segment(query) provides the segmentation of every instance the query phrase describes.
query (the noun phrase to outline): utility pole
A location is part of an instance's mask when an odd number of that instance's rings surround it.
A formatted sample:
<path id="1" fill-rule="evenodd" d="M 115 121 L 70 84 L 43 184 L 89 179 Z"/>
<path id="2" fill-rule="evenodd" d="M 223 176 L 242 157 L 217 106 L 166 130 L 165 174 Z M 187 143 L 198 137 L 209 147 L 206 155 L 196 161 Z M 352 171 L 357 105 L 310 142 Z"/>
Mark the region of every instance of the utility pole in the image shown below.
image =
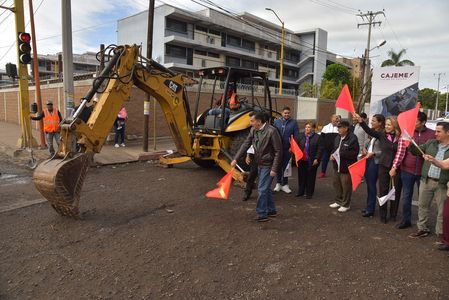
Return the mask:
<path id="1" fill-rule="evenodd" d="M 36 100 L 38 109 L 38 113 L 42 113 L 42 102 L 40 85 L 39 66 L 37 51 L 35 28 L 34 17 L 33 1 L 29 0 L 30 19 L 31 31 L 32 40 L 33 58 L 33 65 L 35 86 Z M 46 144 L 43 126 L 43 120 L 41 119 L 38 124 L 39 124 L 39 130 L 40 144 L 41 148 L 46 148 Z"/>
<path id="2" fill-rule="evenodd" d="M 381 26 L 381 21 L 374 21 L 378 15 L 382 15 L 385 17 L 384 11 L 371 12 L 373 11 L 369 11 L 363 14 L 361 13 L 356 16 L 362 17 L 362 20 L 366 22 L 357 24 L 357 28 L 361 28 L 359 27 L 368 25 L 368 33 L 367 46 L 365 50 L 364 61 L 364 70 L 363 79 L 362 90 L 357 107 L 359 111 L 364 105 L 366 101 L 368 90 L 368 85 L 370 70 L 369 58 L 370 50 L 371 28 L 376 25 Z"/>
<path id="3" fill-rule="evenodd" d="M 281 32 L 281 44 L 280 63 L 280 72 L 279 91 L 279 95 L 282 95 L 283 75 L 283 71 L 284 55 L 284 46 L 285 32 L 284 23 L 273 9 L 269 8 L 265 8 L 265 10 L 270 11 L 272 11 L 282 25 Z"/>
<path id="4" fill-rule="evenodd" d="M 434 76 L 438 76 L 437 93 L 436 101 L 435 106 L 435 111 L 434 113 L 435 117 L 434 117 L 435 119 L 438 118 L 438 114 L 437 116 L 438 110 L 439 95 L 439 91 L 440 81 L 441 75 L 445 75 L 445 73 L 441 73 L 435 74 L 434 72 Z"/>
<path id="5" fill-rule="evenodd" d="M 63 63 L 63 73 L 64 95 L 65 104 L 66 112 L 66 118 L 72 115 L 74 107 L 74 94 L 73 71 L 73 62 L 72 39 L 72 32 L 71 9 L 71 0 L 61 0 L 62 12 L 62 29 Z"/>
<path id="6" fill-rule="evenodd" d="M 154 12 L 155 0 L 149 0 L 148 18 L 147 33 L 147 46 L 146 57 L 151 60 L 152 57 L 153 35 Z M 147 92 L 147 99 L 144 103 L 144 126 L 143 147 L 143 151 L 148 152 L 149 125 L 150 104 L 151 95 Z M 156 149 L 156 118 L 155 105 L 154 107 L 153 116 L 154 120 L 153 129 L 154 136 L 153 143 L 154 149 Z"/>
<path id="7" fill-rule="evenodd" d="M 446 87 L 446 95 L 445 110 L 445 116 L 446 116 L 448 108 L 448 100 L 449 88 L 449 84 L 447 84 Z"/>

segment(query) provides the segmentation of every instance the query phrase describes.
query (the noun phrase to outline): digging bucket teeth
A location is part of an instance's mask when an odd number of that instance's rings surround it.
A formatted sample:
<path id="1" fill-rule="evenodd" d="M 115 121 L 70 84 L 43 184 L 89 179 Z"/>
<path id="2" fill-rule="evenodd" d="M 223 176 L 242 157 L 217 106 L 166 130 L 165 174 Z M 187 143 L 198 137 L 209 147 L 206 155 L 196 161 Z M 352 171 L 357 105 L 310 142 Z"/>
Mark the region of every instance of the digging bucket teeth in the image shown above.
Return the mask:
<path id="1" fill-rule="evenodd" d="M 73 157 L 59 158 L 53 158 L 43 161 L 35 170 L 33 176 L 33 181 L 38 191 L 47 199 L 58 214 L 78 219 L 80 217 L 79 212 L 79 202 L 82 185 L 83 185 L 92 156 L 90 153 L 76 153 Z"/>

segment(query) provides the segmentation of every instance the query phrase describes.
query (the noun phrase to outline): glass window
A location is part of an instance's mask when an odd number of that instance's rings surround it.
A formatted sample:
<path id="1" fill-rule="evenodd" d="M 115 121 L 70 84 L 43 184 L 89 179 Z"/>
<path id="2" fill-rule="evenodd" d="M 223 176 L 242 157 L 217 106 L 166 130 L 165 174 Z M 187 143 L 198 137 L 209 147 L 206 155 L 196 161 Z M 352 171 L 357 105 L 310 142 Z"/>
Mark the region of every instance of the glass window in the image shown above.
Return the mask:
<path id="1" fill-rule="evenodd" d="M 220 36 L 221 34 L 221 32 L 219 31 L 214 30 L 210 29 L 209 28 L 209 33 L 213 35 Z"/>
<path id="2" fill-rule="evenodd" d="M 221 56 L 217 53 L 211 52 L 209 52 L 206 54 L 210 57 L 218 58 Z"/>
<path id="3" fill-rule="evenodd" d="M 244 68 L 251 69 L 255 69 L 253 70 L 257 69 L 257 63 L 253 61 L 243 59 L 242 62 L 242 67 Z"/>
<path id="4" fill-rule="evenodd" d="M 254 51 L 255 49 L 255 42 L 244 39 L 242 41 L 242 48 Z"/>
<path id="5" fill-rule="evenodd" d="M 227 66 L 236 67 L 240 67 L 240 59 L 236 57 L 227 56 L 226 59 L 226 64 Z"/>
<path id="6" fill-rule="evenodd" d="M 181 21 L 168 18 L 166 20 L 166 28 L 173 31 L 181 33 L 187 33 L 187 23 Z"/>
<path id="7" fill-rule="evenodd" d="M 207 28 L 206 27 L 198 26 L 197 24 L 196 29 L 198 31 L 199 31 L 207 33 Z"/>
<path id="8" fill-rule="evenodd" d="M 241 47 L 241 38 L 235 36 L 229 35 L 227 35 L 227 44 L 238 47 Z"/>
<path id="9" fill-rule="evenodd" d="M 166 45 L 166 55 L 173 57 L 184 58 L 186 58 L 187 57 L 186 52 L 186 48 L 178 46 L 172 45 Z"/>
<path id="10" fill-rule="evenodd" d="M 195 54 L 205 56 L 207 56 L 207 52 L 202 50 L 195 50 Z"/>

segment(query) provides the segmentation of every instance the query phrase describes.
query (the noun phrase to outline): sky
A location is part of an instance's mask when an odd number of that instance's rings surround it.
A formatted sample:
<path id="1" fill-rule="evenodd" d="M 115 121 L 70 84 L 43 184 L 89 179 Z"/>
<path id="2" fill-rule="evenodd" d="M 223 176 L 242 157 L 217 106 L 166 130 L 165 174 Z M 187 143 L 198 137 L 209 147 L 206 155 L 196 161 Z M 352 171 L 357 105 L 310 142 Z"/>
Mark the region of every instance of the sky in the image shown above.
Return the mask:
<path id="1" fill-rule="evenodd" d="M 388 58 L 387 52 L 392 49 L 396 52 L 402 49 L 407 49 L 405 59 L 411 60 L 420 68 L 420 88 L 430 88 L 437 89 L 437 74 L 441 72 L 440 90 L 445 91 L 449 81 L 449 19 L 446 14 L 449 10 L 449 0 L 404 0 L 400 1 L 386 0 L 280 0 L 276 1 L 268 0 L 247 1 L 237 0 L 211 0 L 215 3 L 235 13 L 246 11 L 274 23 L 280 23 L 272 12 L 264 10 L 267 6 L 273 9 L 285 23 L 286 28 L 295 31 L 320 27 L 328 32 L 328 51 L 347 57 L 361 57 L 367 44 L 368 26 L 357 28 L 357 24 L 365 22 L 357 15 L 359 10 L 364 13 L 368 11 L 384 11 L 386 17 L 381 15 L 376 18 L 382 25 L 372 28 L 371 48 L 383 40 L 388 42 L 382 47 L 371 51 L 372 67 L 379 67 L 384 60 Z M 73 52 L 98 51 L 100 43 L 108 44 L 116 43 L 117 20 L 147 9 L 147 0 L 72 0 Z M 52 54 L 62 51 L 61 38 L 61 0 L 33 0 L 38 50 L 39 54 Z M 16 62 L 14 15 L 0 8 L 0 68 L 4 70 L 6 62 Z M 164 0 L 156 2 L 156 6 L 165 3 L 184 9 L 199 10 L 205 7 L 188 0 Z M 13 6 L 13 0 L 0 0 L 0 5 Z M 29 12 L 28 1 L 24 0 L 26 16 L 25 20 L 27 24 Z"/>

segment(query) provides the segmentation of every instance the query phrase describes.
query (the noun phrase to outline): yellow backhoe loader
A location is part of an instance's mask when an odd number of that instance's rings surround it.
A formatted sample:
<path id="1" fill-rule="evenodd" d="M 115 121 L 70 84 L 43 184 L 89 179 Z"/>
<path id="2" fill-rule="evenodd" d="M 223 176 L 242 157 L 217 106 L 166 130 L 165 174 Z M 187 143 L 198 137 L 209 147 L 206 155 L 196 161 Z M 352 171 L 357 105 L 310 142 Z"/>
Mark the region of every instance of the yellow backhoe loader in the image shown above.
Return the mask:
<path id="1" fill-rule="evenodd" d="M 92 88 L 83 99 L 73 116 L 65 119 L 60 123 L 61 143 L 56 154 L 51 158 L 42 162 L 34 171 L 33 180 L 38 190 L 50 203 L 53 208 L 61 215 L 78 218 L 80 193 L 89 165 L 94 153 L 99 153 L 124 102 L 130 99 L 131 89 L 133 85 L 152 95 L 161 106 L 178 152 L 160 158 L 160 163 L 171 165 L 192 160 L 199 165 L 205 167 L 217 165 L 226 172 L 230 170 L 230 161 L 249 131 L 249 115 L 251 111 L 264 110 L 272 116 L 278 115 L 272 108 L 270 93 L 265 74 L 257 71 L 225 67 L 204 69 L 199 72 L 198 95 L 196 99 L 194 117 L 191 113 L 187 96 L 186 85 L 195 81 L 183 75 L 175 73 L 156 62 L 140 56 L 139 47 L 135 45 L 127 46 L 111 46 L 107 48 L 109 63 L 99 76 L 94 80 Z M 237 90 L 237 84 L 246 88 L 247 97 L 240 95 L 237 109 L 230 111 L 228 95 Z M 98 101 L 87 122 L 82 121 L 79 116 L 96 93 L 100 94 Z M 202 91 L 209 87 L 211 96 L 208 106 L 201 102 Z M 234 173 L 234 179 L 243 182 L 243 164 Z M 255 86 L 262 87 L 263 91 L 255 91 Z M 217 89 L 225 92 L 216 93 Z"/>

